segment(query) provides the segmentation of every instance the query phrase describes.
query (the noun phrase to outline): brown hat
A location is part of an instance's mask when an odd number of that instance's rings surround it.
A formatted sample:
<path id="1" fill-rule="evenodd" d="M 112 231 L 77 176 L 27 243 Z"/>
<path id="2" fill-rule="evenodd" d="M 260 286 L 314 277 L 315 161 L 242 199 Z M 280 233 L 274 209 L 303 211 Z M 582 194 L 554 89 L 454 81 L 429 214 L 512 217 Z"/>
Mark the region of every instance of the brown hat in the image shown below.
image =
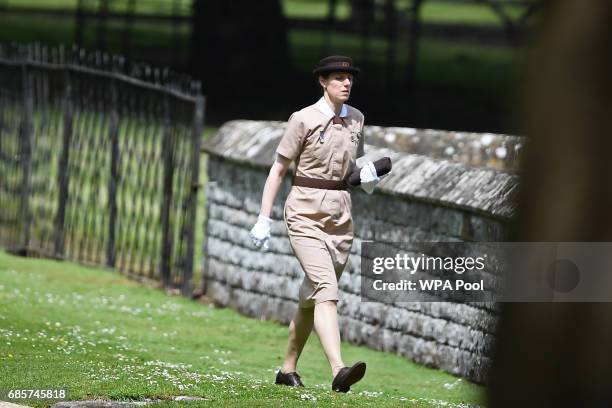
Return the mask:
<path id="1" fill-rule="evenodd" d="M 320 60 L 318 67 L 313 70 L 313 75 L 320 75 L 332 72 L 347 72 L 351 73 L 355 75 L 359 73 L 360 69 L 353 66 L 353 62 L 351 58 L 344 56 L 329 56 Z"/>

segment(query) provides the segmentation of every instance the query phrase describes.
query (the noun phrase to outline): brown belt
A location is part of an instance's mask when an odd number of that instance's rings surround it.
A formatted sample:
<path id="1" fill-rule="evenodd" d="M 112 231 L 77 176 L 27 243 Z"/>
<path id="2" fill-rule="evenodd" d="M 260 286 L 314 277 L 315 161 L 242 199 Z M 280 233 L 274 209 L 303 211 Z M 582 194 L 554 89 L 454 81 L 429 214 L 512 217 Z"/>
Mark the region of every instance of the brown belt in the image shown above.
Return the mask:
<path id="1" fill-rule="evenodd" d="M 309 187 L 314 188 L 324 189 L 331 190 L 345 190 L 347 186 L 346 181 L 342 180 L 330 180 L 297 176 L 293 176 L 292 183 L 293 186 Z"/>

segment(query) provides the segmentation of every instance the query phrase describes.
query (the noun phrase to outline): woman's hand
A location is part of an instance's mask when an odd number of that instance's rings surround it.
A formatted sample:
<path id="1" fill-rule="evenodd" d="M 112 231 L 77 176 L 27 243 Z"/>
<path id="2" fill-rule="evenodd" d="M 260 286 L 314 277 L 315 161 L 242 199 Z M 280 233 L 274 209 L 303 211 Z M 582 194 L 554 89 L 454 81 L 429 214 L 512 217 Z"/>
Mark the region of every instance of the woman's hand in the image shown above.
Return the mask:
<path id="1" fill-rule="evenodd" d="M 373 191 L 376 185 L 380 180 L 378 176 L 374 165 L 372 161 L 370 161 L 364 165 L 360 172 L 360 176 L 361 182 L 360 187 L 368 194 L 372 194 Z"/>
<path id="2" fill-rule="evenodd" d="M 274 200 L 277 194 L 285 174 L 289 167 L 291 160 L 281 155 L 277 155 L 276 160 L 271 168 L 262 193 L 262 201 L 260 213 L 257 222 L 250 232 L 250 236 L 255 246 L 267 250 L 270 238 L 270 229 L 272 221 L 270 217 Z"/>
<path id="3" fill-rule="evenodd" d="M 256 248 L 263 248 L 264 250 L 268 250 L 269 241 L 271 236 L 270 232 L 272 220 L 268 217 L 262 215 L 258 215 L 258 220 L 254 227 L 251 230 L 249 234 Z"/>

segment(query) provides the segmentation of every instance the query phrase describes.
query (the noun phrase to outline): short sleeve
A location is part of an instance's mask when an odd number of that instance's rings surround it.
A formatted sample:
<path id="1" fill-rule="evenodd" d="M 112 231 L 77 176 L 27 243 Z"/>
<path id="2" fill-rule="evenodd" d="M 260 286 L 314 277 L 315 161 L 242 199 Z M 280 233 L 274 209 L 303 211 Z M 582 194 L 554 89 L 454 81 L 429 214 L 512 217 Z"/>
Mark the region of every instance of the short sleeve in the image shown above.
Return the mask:
<path id="1" fill-rule="evenodd" d="M 362 115 L 361 127 L 361 131 L 360 129 L 361 136 L 359 140 L 357 151 L 357 155 L 356 153 L 357 158 L 364 156 L 365 152 L 364 151 L 365 139 L 365 135 L 363 131 L 364 123 L 364 118 Z"/>
<path id="2" fill-rule="evenodd" d="M 286 129 L 284 134 L 276 150 L 277 153 L 293 161 L 298 157 L 301 151 L 304 134 L 304 123 L 299 117 L 298 112 L 292 114 L 288 121 Z"/>

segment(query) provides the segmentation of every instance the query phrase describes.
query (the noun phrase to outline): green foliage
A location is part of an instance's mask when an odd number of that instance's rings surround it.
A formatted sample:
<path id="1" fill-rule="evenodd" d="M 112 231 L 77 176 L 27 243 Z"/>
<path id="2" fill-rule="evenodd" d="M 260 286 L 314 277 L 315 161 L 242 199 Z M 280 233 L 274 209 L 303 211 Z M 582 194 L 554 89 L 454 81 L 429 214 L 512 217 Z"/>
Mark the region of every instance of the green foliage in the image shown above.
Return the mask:
<path id="1" fill-rule="evenodd" d="M 208 400 L 197 402 L 167 402 L 162 406 L 301 406 L 316 401 L 317 406 L 428 407 L 448 407 L 482 403 L 483 388 L 440 371 L 419 366 L 402 357 L 347 344 L 343 344 L 343 357 L 348 363 L 360 359 L 368 362 L 368 372 L 349 394 L 336 394 L 329 390 L 331 377 L 326 359 L 314 335 L 306 345 L 299 369 L 307 388 L 297 390 L 273 385 L 274 376 L 281 364 L 288 330 L 274 322 L 246 318 L 230 309 L 219 309 L 179 297 L 173 297 L 130 281 L 109 269 L 84 267 L 73 263 L 18 258 L 0 251 L 0 390 L 23 388 L 67 389 L 71 400 L 98 398 L 121 400 L 166 399 L 180 395 L 200 396 Z M 30 400 L 19 402 L 36 407 L 44 407 L 53 401 Z"/>

